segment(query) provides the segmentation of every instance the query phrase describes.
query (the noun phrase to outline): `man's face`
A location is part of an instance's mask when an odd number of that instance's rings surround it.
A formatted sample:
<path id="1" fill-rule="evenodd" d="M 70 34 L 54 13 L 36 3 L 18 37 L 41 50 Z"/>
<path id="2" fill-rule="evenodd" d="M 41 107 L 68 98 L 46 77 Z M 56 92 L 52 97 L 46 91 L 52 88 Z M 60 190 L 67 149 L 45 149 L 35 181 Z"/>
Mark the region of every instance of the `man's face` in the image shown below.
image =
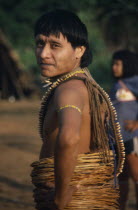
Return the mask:
<path id="1" fill-rule="evenodd" d="M 113 62 L 112 69 L 114 77 L 117 77 L 118 78 L 123 76 L 123 64 L 122 60 L 114 60 Z"/>
<path id="2" fill-rule="evenodd" d="M 59 38 L 53 35 L 46 36 L 41 34 L 37 35 L 36 38 L 36 54 L 37 62 L 40 67 L 42 76 L 51 77 L 53 77 L 64 74 L 71 71 L 76 68 L 80 66 L 81 52 L 81 48 L 73 48 L 70 42 L 60 33 L 60 34 Z"/>

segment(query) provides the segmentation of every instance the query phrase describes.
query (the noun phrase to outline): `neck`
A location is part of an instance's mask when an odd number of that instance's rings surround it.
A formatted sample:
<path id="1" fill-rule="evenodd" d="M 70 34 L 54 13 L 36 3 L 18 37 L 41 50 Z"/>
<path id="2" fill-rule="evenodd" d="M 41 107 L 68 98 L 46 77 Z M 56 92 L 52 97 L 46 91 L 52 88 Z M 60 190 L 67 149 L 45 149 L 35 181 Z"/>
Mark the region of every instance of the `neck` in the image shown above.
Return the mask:
<path id="1" fill-rule="evenodd" d="M 44 83 L 43 87 L 48 87 L 52 85 L 52 84 L 56 84 L 58 80 L 59 82 L 61 80 L 62 82 L 65 78 L 65 80 L 68 78 L 72 77 L 72 76 L 77 74 L 80 73 L 85 73 L 85 70 L 80 68 L 81 67 L 78 67 L 69 72 L 67 72 L 64 74 L 54 77 L 50 78 L 46 78 L 46 80 L 42 83 Z"/>
<path id="2" fill-rule="evenodd" d="M 56 80 L 61 78 L 62 77 L 66 76 L 66 75 L 74 72 L 77 71 L 81 70 L 81 67 L 77 67 L 75 68 L 74 68 L 70 71 L 59 75 L 54 77 L 47 77 L 46 80 L 50 80 L 52 82 L 56 81 Z"/>

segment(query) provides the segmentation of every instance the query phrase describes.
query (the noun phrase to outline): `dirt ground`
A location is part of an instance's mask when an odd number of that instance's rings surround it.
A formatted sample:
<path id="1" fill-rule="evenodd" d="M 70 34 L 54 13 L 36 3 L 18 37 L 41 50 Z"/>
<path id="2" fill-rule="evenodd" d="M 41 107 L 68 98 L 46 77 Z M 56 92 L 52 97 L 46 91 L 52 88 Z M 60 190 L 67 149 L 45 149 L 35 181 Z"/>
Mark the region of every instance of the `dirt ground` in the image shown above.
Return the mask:
<path id="1" fill-rule="evenodd" d="M 13 103 L 0 101 L 0 162 L 1 160 L 0 169 L 0 210 L 25 210 L 33 210 L 35 209 L 32 197 L 32 193 L 33 187 L 31 183 L 30 174 L 31 170 L 30 164 L 34 161 L 38 159 L 41 143 L 40 138 L 38 134 L 38 112 L 40 101 L 22 101 Z M 127 210 L 135 210 L 134 188 L 132 182 L 130 182 L 130 192 L 129 197 L 128 206 Z"/>

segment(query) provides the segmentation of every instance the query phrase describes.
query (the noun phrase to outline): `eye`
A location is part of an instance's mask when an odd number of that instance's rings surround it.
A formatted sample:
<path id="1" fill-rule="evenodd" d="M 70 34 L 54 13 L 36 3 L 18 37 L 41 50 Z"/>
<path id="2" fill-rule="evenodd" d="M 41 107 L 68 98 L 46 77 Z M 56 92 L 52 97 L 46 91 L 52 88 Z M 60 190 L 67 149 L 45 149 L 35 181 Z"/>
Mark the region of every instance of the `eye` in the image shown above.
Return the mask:
<path id="1" fill-rule="evenodd" d="M 44 41 L 42 40 L 37 40 L 36 43 L 36 47 L 43 47 L 44 43 Z"/>
<path id="2" fill-rule="evenodd" d="M 53 43 L 51 44 L 51 48 L 54 48 L 52 49 L 60 47 L 59 44 L 55 43 Z"/>

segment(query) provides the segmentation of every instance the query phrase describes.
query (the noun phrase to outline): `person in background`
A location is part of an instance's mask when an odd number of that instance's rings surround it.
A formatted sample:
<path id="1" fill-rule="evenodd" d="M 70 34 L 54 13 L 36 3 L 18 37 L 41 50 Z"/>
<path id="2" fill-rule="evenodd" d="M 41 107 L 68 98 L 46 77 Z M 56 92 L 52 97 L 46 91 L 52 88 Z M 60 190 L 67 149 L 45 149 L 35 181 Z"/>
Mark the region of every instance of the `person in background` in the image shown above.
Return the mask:
<path id="1" fill-rule="evenodd" d="M 110 95 L 112 101 L 115 108 L 117 112 L 119 123 L 120 121 L 122 135 L 123 137 L 125 147 L 126 159 L 124 168 L 123 173 L 119 175 L 120 195 L 120 210 L 124 210 L 126 206 L 126 202 L 128 198 L 129 185 L 128 180 L 130 176 L 135 184 L 136 191 L 136 195 L 137 207 L 138 210 L 138 65 L 137 58 L 136 54 L 127 50 L 121 50 L 114 53 L 112 59 L 112 74 L 116 81 L 111 90 Z"/>

